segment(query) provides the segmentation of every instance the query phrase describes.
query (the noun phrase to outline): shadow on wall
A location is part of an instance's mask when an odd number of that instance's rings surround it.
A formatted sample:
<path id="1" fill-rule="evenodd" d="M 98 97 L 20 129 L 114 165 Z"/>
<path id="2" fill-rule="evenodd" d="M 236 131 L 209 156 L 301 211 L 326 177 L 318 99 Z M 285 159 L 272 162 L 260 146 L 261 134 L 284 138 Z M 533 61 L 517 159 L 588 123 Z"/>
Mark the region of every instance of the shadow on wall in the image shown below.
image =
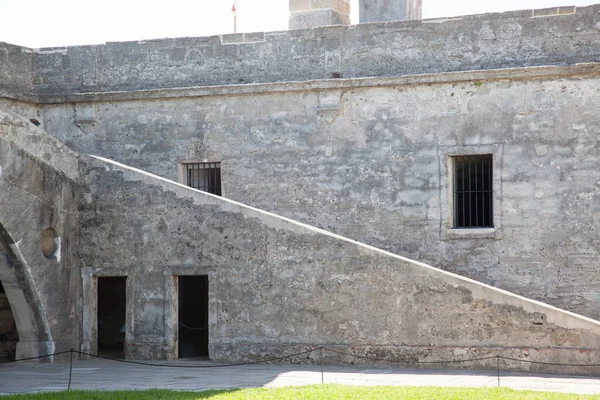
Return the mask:
<path id="1" fill-rule="evenodd" d="M 43 309 L 32 278 L 15 246 L 13 241 L 4 226 L 0 224 L 0 281 L 2 285 L 3 296 L 6 300 L 7 309 L 23 313 L 14 319 L 12 311 L 9 316 L 13 319 L 16 330 L 13 337 L 17 338 L 14 357 L 18 359 L 51 353 L 53 349 L 52 338 Z"/>
<path id="2" fill-rule="evenodd" d="M 9 361 L 15 359 L 16 349 L 18 341 L 18 335 L 15 322 L 12 311 L 9 304 L 7 295 L 0 281 L 0 361 Z"/>

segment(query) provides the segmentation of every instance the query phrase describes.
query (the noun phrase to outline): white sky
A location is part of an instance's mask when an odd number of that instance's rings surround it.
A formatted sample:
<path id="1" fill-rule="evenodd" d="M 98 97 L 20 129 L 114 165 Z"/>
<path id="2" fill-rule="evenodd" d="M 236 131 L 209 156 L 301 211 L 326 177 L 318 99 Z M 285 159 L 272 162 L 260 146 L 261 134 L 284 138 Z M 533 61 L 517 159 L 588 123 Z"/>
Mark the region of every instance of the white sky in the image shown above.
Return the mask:
<path id="1" fill-rule="evenodd" d="M 173 0 L 167 1 L 137 0 L 0 0 L 0 41 L 36 48 L 86 44 L 96 44 L 105 42 L 189 36 L 205 36 L 232 32 L 233 26 L 231 8 L 234 0 Z M 600 0 L 423 0 L 423 18 L 430 18 L 522 9 L 542 8 L 563 5 L 584 6 L 600 2 Z M 238 32 L 285 30 L 288 25 L 288 0 L 240 0 L 238 7 Z M 357 23 L 358 0 L 351 0 L 353 23 Z"/>

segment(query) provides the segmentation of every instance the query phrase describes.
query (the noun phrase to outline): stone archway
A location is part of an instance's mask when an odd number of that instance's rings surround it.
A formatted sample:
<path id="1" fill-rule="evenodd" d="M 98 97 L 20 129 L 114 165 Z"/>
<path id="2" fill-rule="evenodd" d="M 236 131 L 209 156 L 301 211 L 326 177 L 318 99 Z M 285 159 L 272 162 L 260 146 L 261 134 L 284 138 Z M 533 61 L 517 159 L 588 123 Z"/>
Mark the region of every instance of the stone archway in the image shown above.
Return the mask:
<path id="1" fill-rule="evenodd" d="M 34 282 L 27 265 L 18 248 L 5 228 L 0 223 L 0 278 L 10 305 L 17 330 L 19 339 L 16 350 L 16 359 L 35 357 L 54 353 L 54 345 L 44 310 L 36 290 Z M 40 361 L 52 361 L 51 357 Z"/>
<path id="2" fill-rule="evenodd" d="M 11 361 L 15 359 L 16 345 L 18 341 L 18 336 L 15 323 L 9 303 L 1 281 L 0 282 L 0 362 L 5 361 Z"/>

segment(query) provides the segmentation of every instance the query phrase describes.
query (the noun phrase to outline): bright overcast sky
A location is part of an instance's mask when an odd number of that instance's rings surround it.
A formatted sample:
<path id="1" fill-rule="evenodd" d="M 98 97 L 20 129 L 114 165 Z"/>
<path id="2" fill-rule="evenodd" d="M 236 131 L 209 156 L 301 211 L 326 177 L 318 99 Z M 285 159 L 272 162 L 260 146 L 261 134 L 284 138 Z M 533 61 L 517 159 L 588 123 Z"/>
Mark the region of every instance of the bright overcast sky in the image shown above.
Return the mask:
<path id="1" fill-rule="evenodd" d="M 102 43 L 110 41 L 119 41 L 188 36 L 205 36 L 232 32 L 233 26 L 231 8 L 234 0 L 171 0 L 167 1 L 137 0 L 0 0 L 0 41 L 36 48 L 58 46 Z M 584 6 L 600 2 L 599 0 L 423 0 L 423 17 L 429 18 L 523 9 L 542 8 L 563 5 Z M 286 30 L 288 26 L 288 0 L 240 0 L 238 7 L 238 32 Z M 357 23 L 358 0 L 351 0 L 353 23 Z"/>

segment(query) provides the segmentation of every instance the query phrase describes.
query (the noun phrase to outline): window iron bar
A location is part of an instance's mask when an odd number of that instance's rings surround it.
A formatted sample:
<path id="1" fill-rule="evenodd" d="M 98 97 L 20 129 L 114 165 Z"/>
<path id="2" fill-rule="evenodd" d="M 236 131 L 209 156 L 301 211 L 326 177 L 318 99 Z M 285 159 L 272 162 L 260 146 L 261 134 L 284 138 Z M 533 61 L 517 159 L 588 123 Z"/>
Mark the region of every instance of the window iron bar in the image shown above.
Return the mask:
<path id="1" fill-rule="evenodd" d="M 492 170 L 493 158 L 492 154 L 482 155 L 453 156 L 454 188 L 454 208 L 453 213 L 454 217 L 453 228 L 476 228 L 493 227 L 493 196 L 492 181 L 493 177 Z"/>
<path id="2" fill-rule="evenodd" d="M 221 170 L 219 162 L 208 162 L 206 163 L 188 163 L 184 164 L 186 180 L 186 185 L 200 190 L 220 196 L 222 194 L 221 183 Z"/>

